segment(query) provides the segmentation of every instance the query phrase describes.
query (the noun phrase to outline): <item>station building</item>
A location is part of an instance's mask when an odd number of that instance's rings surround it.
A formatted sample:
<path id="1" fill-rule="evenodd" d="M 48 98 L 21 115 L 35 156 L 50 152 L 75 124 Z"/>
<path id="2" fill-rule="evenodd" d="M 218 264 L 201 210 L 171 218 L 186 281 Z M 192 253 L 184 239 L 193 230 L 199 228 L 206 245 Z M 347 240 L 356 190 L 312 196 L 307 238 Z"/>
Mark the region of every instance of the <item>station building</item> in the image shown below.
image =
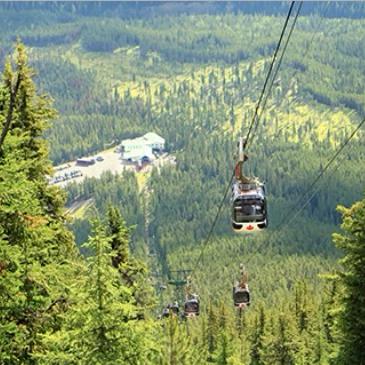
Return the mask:
<path id="1" fill-rule="evenodd" d="M 122 141 L 121 146 L 121 151 L 124 152 L 129 152 L 133 150 L 137 150 L 142 148 L 149 147 L 154 151 L 163 151 L 165 148 L 165 139 L 153 132 L 149 132 L 144 135 L 143 136 L 132 139 L 127 139 Z"/>
<path id="2" fill-rule="evenodd" d="M 139 164 L 143 163 L 147 163 L 152 161 L 156 158 L 154 152 L 160 152 L 164 151 L 165 147 L 165 139 L 161 137 L 155 133 L 149 132 L 142 136 L 137 138 L 131 139 L 127 139 L 122 141 L 120 150 L 122 155 L 123 160 Z"/>

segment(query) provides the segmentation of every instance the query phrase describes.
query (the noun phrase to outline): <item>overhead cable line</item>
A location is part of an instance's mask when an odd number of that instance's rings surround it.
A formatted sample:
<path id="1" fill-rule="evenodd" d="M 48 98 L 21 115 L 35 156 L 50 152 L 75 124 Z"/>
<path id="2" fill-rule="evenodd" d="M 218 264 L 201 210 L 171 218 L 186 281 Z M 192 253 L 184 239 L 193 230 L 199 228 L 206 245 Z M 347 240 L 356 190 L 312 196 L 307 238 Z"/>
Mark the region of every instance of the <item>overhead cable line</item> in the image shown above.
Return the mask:
<path id="1" fill-rule="evenodd" d="M 317 25 L 316 30 L 313 34 L 310 40 L 307 45 L 305 50 L 302 56 L 302 60 L 307 57 L 309 51 L 312 45 L 316 35 L 318 35 L 322 24 L 326 16 L 329 9 L 330 1 L 327 1 L 326 6 L 321 17 Z M 297 68 L 292 77 L 293 80 L 298 73 L 300 71 Z"/>
<path id="2" fill-rule="evenodd" d="M 271 78 L 270 84 L 262 105 L 260 109 L 260 114 L 257 115 L 257 119 L 255 124 L 254 131 L 251 136 L 251 138 L 249 141 L 249 134 L 247 135 L 246 144 L 246 151 L 249 146 L 253 140 L 254 137 L 256 133 L 260 122 L 263 115 L 264 114 L 267 102 L 271 94 L 272 88 L 277 75 L 280 68 L 287 48 L 292 34 L 294 29 L 300 12 L 303 4 L 303 1 L 301 1 L 297 9 L 297 11 L 284 46 L 280 57 L 276 67 L 273 75 Z"/>
<path id="3" fill-rule="evenodd" d="M 310 192 L 312 189 L 318 182 L 325 173 L 343 150 L 348 144 L 351 140 L 356 134 L 365 122 L 365 117 L 357 126 L 353 131 L 351 134 L 345 141 L 338 149 L 333 156 L 329 159 L 324 168 L 322 168 L 320 172 L 310 185 L 306 190 L 304 194 L 296 201 L 295 205 L 299 205 L 305 198 Z M 286 221 L 293 214 L 287 214 L 281 222 L 278 227 L 284 225 Z"/>
<path id="4" fill-rule="evenodd" d="M 227 186 L 217 212 L 211 227 L 208 233 L 208 235 L 206 239 L 203 244 L 203 246 L 197 260 L 195 265 L 194 265 L 192 274 L 190 275 L 192 276 L 202 259 L 203 256 L 206 248 L 210 240 L 219 217 L 225 201 L 227 195 L 233 181 L 234 175 L 234 173 L 233 173 Z"/>
<path id="5" fill-rule="evenodd" d="M 264 96 L 265 91 L 269 81 L 274 65 L 276 59 L 288 24 L 290 17 L 294 7 L 295 1 L 292 2 L 282 29 L 278 43 L 276 47 L 266 79 L 259 99 L 256 106 L 255 113 L 253 118 L 247 135 L 246 140 L 247 141 L 249 137 L 255 122 L 259 108 Z M 211 238 L 213 233 L 224 204 L 226 197 L 231 186 L 234 178 L 234 172 L 233 172 L 226 188 L 222 199 L 219 206 L 218 205 L 218 210 L 214 219 L 211 227 L 209 231 L 206 239 L 203 244 L 202 248 L 192 272 L 191 277 L 194 274 L 196 269 L 201 261 L 204 254 L 206 248 Z"/>
<path id="6" fill-rule="evenodd" d="M 301 55 L 301 60 L 304 60 L 307 56 L 310 49 L 314 41 L 315 37 L 315 36 L 319 34 L 318 31 L 320 30 L 323 20 L 325 17 L 328 11 L 330 3 L 330 1 L 328 1 L 326 5 L 325 9 L 317 25 L 317 29 L 314 31 L 313 35 L 308 43 L 304 52 L 302 56 Z M 274 133 L 271 133 L 269 136 L 265 135 L 265 138 L 275 138 L 280 135 L 281 132 L 291 127 L 291 124 L 289 124 L 285 126 L 282 126 L 279 130 Z M 290 83 L 294 81 L 297 74 L 300 70 L 296 69 L 290 79 Z M 289 102 L 288 105 L 289 106 L 296 100 L 294 99 Z M 263 112 L 259 115 L 259 119 L 261 118 L 261 114 L 263 114 Z M 274 78 L 273 80 L 275 80 L 276 76 L 276 74 Z M 251 142 L 253 138 L 254 137 L 252 137 Z M 266 101 L 265 104 L 266 106 Z"/>
<path id="7" fill-rule="evenodd" d="M 307 190 L 300 197 L 293 206 L 293 209 L 290 209 L 289 208 L 289 212 L 279 224 L 274 234 L 271 238 L 276 234 L 280 234 L 279 233 L 285 225 L 290 225 L 296 218 L 305 208 L 308 205 L 315 195 L 321 188 L 316 189 L 308 199 L 300 206 L 298 211 L 293 215 L 293 210 L 295 207 L 300 204 L 303 200 L 311 191 L 323 176 L 333 163 L 356 134 L 365 123 L 365 117 L 357 126 L 350 135 L 341 145 L 334 154 L 328 161 L 325 166 L 316 177 L 312 182 Z M 268 241 L 262 241 L 264 242 L 255 249 L 256 252 L 263 248 Z M 246 262 L 246 264 L 252 259 L 253 255 L 251 255 Z M 337 168 L 331 173 L 334 173 Z"/>
<path id="8" fill-rule="evenodd" d="M 305 50 L 301 58 L 302 60 L 306 58 L 311 47 L 314 41 L 315 37 L 318 33 L 322 24 L 323 20 L 325 17 L 327 13 L 329 8 L 330 2 L 328 1 L 324 10 L 323 14 L 318 23 L 317 28 L 307 45 Z M 261 117 L 264 113 L 264 111 L 268 97 L 269 97 L 271 92 L 271 88 L 274 82 L 277 75 L 277 72 L 281 64 L 283 58 L 283 54 L 280 59 L 278 68 L 277 68 L 274 76 L 272 79 L 271 86 L 269 87 L 269 91 L 266 97 L 264 102 L 264 106 L 258 118 L 259 122 L 261 118 Z M 300 70 L 296 69 L 293 74 L 291 78 L 290 82 L 294 81 L 299 71 Z M 302 1 L 299 8 L 294 21 L 295 23 L 297 18 L 302 5 L 303 5 L 303 1 Z M 289 123 L 288 126 L 280 128 L 279 132 L 291 126 Z M 284 50 L 287 47 L 289 39 L 288 39 L 285 45 Z M 290 32 L 290 35 L 294 29 L 293 25 Z M 255 134 L 257 129 L 258 124 L 257 122 L 255 129 Z M 274 134 L 272 134 L 269 138 L 274 136 Z M 290 105 L 293 101 L 293 100 L 288 104 Z M 251 143 L 254 137 L 254 136 L 251 139 Z"/>
<path id="9" fill-rule="evenodd" d="M 281 32 L 280 37 L 275 50 L 270 66 L 268 73 L 265 80 L 264 85 L 259 98 L 258 102 L 257 102 L 253 118 L 252 118 L 246 137 L 246 144 L 249 139 L 253 128 L 255 124 L 259 109 L 265 93 L 274 65 L 276 59 L 283 39 L 289 20 L 296 1 L 292 1 L 283 27 Z M 244 149 L 246 146 L 245 144 Z"/>

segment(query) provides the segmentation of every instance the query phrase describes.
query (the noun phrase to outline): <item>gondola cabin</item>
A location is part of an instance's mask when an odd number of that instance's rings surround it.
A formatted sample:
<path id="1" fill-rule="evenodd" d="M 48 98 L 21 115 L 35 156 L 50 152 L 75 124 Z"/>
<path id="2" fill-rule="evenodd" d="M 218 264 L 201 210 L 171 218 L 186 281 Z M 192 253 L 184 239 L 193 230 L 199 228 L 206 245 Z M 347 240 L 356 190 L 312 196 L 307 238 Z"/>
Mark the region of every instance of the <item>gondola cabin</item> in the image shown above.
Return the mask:
<path id="1" fill-rule="evenodd" d="M 179 313 L 179 306 L 177 302 L 174 302 L 176 303 L 170 305 L 170 310 L 174 315 L 178 315 Z"/>
<path id="2" fill-rule="evenodd" d="M 163 318 L 167 318 L 171 316 L 177 316 L 179 313 L 179 306 L 177 302 L 173 303 L 170 303 L 164 308 L 163 309 L 161 317 Z"/>
<path id="3" fill-rule="evenodd" d="M 236 179 L 232 186 L 232 227 L 235 232 L 254 232 L 266 228 L 268 224 L 267 215 L 267 209 L 264 184 L 263 184 L 256 180 L 249 183 L 243 183 Z"/>
<path id="4" fill-rule="evenodd" d="M 234 306 L 238 309 L 243 309 L 250 305 L 250 293 L 247 284 L 245 286 L 241 287 L 242 286 L 237 286 L 233 288 L 233 296 Z"/>
<path id="5" fill-rule="evenodd" d="M 184 313 L 185 317 L 192 317 L 199 316 L 200 312 L 200 308 L 199 299 L 197 298 L 192 298 L 188 300 L 187 300 L 184 305 Z"/>
<path id="6" fill-rule="evenodd" d="M 168 318 L 170 315 L 170 311 L 167 307 L 163 309 L 161 317 L 164 318 Z"/>

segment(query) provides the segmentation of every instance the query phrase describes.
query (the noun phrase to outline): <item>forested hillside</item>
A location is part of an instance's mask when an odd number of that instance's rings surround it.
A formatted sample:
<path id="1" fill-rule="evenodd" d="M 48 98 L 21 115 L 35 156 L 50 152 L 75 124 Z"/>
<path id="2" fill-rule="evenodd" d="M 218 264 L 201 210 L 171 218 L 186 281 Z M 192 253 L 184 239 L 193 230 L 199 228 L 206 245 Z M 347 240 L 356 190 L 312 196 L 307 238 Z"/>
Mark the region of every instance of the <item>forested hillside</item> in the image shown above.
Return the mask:
<path id="1" fill-rule="evenodd" d="M 358 203 L 350 211 L 342 208 L 345 233 L 336 233 L 334 246 L 330 235 L 340 231 L 341 215 L 335 208 L 339 205 L 350 206 L 364 196 L 365 139 L 363 127 L 342 147 L 365 116 L 365 57 L 363 43 L 365 34 L 364 3 L 304 3 L 250 147 L 246 171 L 266 182 L 269 228 L 257 234 L 237 235 L 231 230 L 229 198 L 225 199 L 212 233 L 211 229 L 235 164 L 237 139 L 247 134 L 289 7 L 288 3 L 84 3 L 80 2 L 32 3 L 0 2 L 0 57 L 3 76 L 0 97 L 0 125 L 4 128 L 7 118 L 14 119 L 3 147 L 0 142 L 0 212 L 4 219 L 0 226 L 0 253 L 1 295 L 8 304 L 2 317 L 1 364 L 286 364 L 363 364 L 364 358 L 360 353 L 363 337 L 347 324 L 355 319 L 364 298 L 352 300 L 363 289 L 364 271 L 352 265 L 351 256 L 363 261 L 363 203 Z M 50 170 L 46 141 L 53 166 L 106 149 L 124 139 L 139 136 L 152 130 L 165 138 L 168 152 L 175 153 L 177 164 L 153 170 L 141 185 L 135 173 L 109 174 L 67 186 L 65 198 L 60 190 L 45 184 Z M 156 321 L 165 305 L 185 296 L 167 283 L 171 270 L 193 269 L 190 290 L 200 294 L 201 316 L 184 322 L 174 317 Z M 252 299 L 251 308 L 239 315 L 232 302 L 232 283 L 238 279 L 240 262 L 247 268 Z M 75 217 L 65 211 L 63 207 L 79 201 L 89 202 Z M 16 79 L 19 74 L 21 96 L 16 96 L 14 114 L 10 107 L 12 91 L 16 94 Z M 6 57 L 12 53 L 12 67 Z M 345 253 L 350 259 L 338 260 Z"/>

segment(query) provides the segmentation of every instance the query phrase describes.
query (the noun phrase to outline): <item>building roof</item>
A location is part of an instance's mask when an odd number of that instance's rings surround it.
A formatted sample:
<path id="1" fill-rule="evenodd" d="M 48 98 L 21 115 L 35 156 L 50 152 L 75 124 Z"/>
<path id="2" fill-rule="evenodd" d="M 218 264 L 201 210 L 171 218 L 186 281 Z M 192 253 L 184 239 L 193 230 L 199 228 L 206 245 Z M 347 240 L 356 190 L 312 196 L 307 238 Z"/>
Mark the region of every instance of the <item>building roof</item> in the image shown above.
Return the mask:
<path id="1" fill-rule="evenodd" d="M 152 144 L 163 144 L 165 143 L 165 139 L 153 132 L 149 132 L 144 135 L 140 137 L 138 137 L 134 139 L 127 139 L 122 141 L 121 145 L 127 149 L 129 145 L 130 146 L 140 145 L 141 146 Z"/>
<path id="2" fill-rule="evenodd" d="M 142 138 L 138 137 L 140 138 L 131 139 L 127 139 L 122 141 L 121 144 L 121 145 L 127 147 L 125 146 L 140 144 L 141 141 L 138 141 Z"/>
<path id="3" fill-rule="evenodd" d="M 142 138 L 144 139 L 150 143 L 156 143 L 161 144 L 165 143 L 165 139 L 153 132 L 147 132 Z"/>
<path id="4" fill-rule="evenodd" d="M 152 148 L 148 146 L 146 146 L 134 150 L 132 151 L 124 152 L 122 156 L 123 159 L 125 160 L 129 160 L 136 161 L 141 159 L 146 156 L 147 157 L 151 160 L 153 160 L 155 157 L 152 151 Z"/>

